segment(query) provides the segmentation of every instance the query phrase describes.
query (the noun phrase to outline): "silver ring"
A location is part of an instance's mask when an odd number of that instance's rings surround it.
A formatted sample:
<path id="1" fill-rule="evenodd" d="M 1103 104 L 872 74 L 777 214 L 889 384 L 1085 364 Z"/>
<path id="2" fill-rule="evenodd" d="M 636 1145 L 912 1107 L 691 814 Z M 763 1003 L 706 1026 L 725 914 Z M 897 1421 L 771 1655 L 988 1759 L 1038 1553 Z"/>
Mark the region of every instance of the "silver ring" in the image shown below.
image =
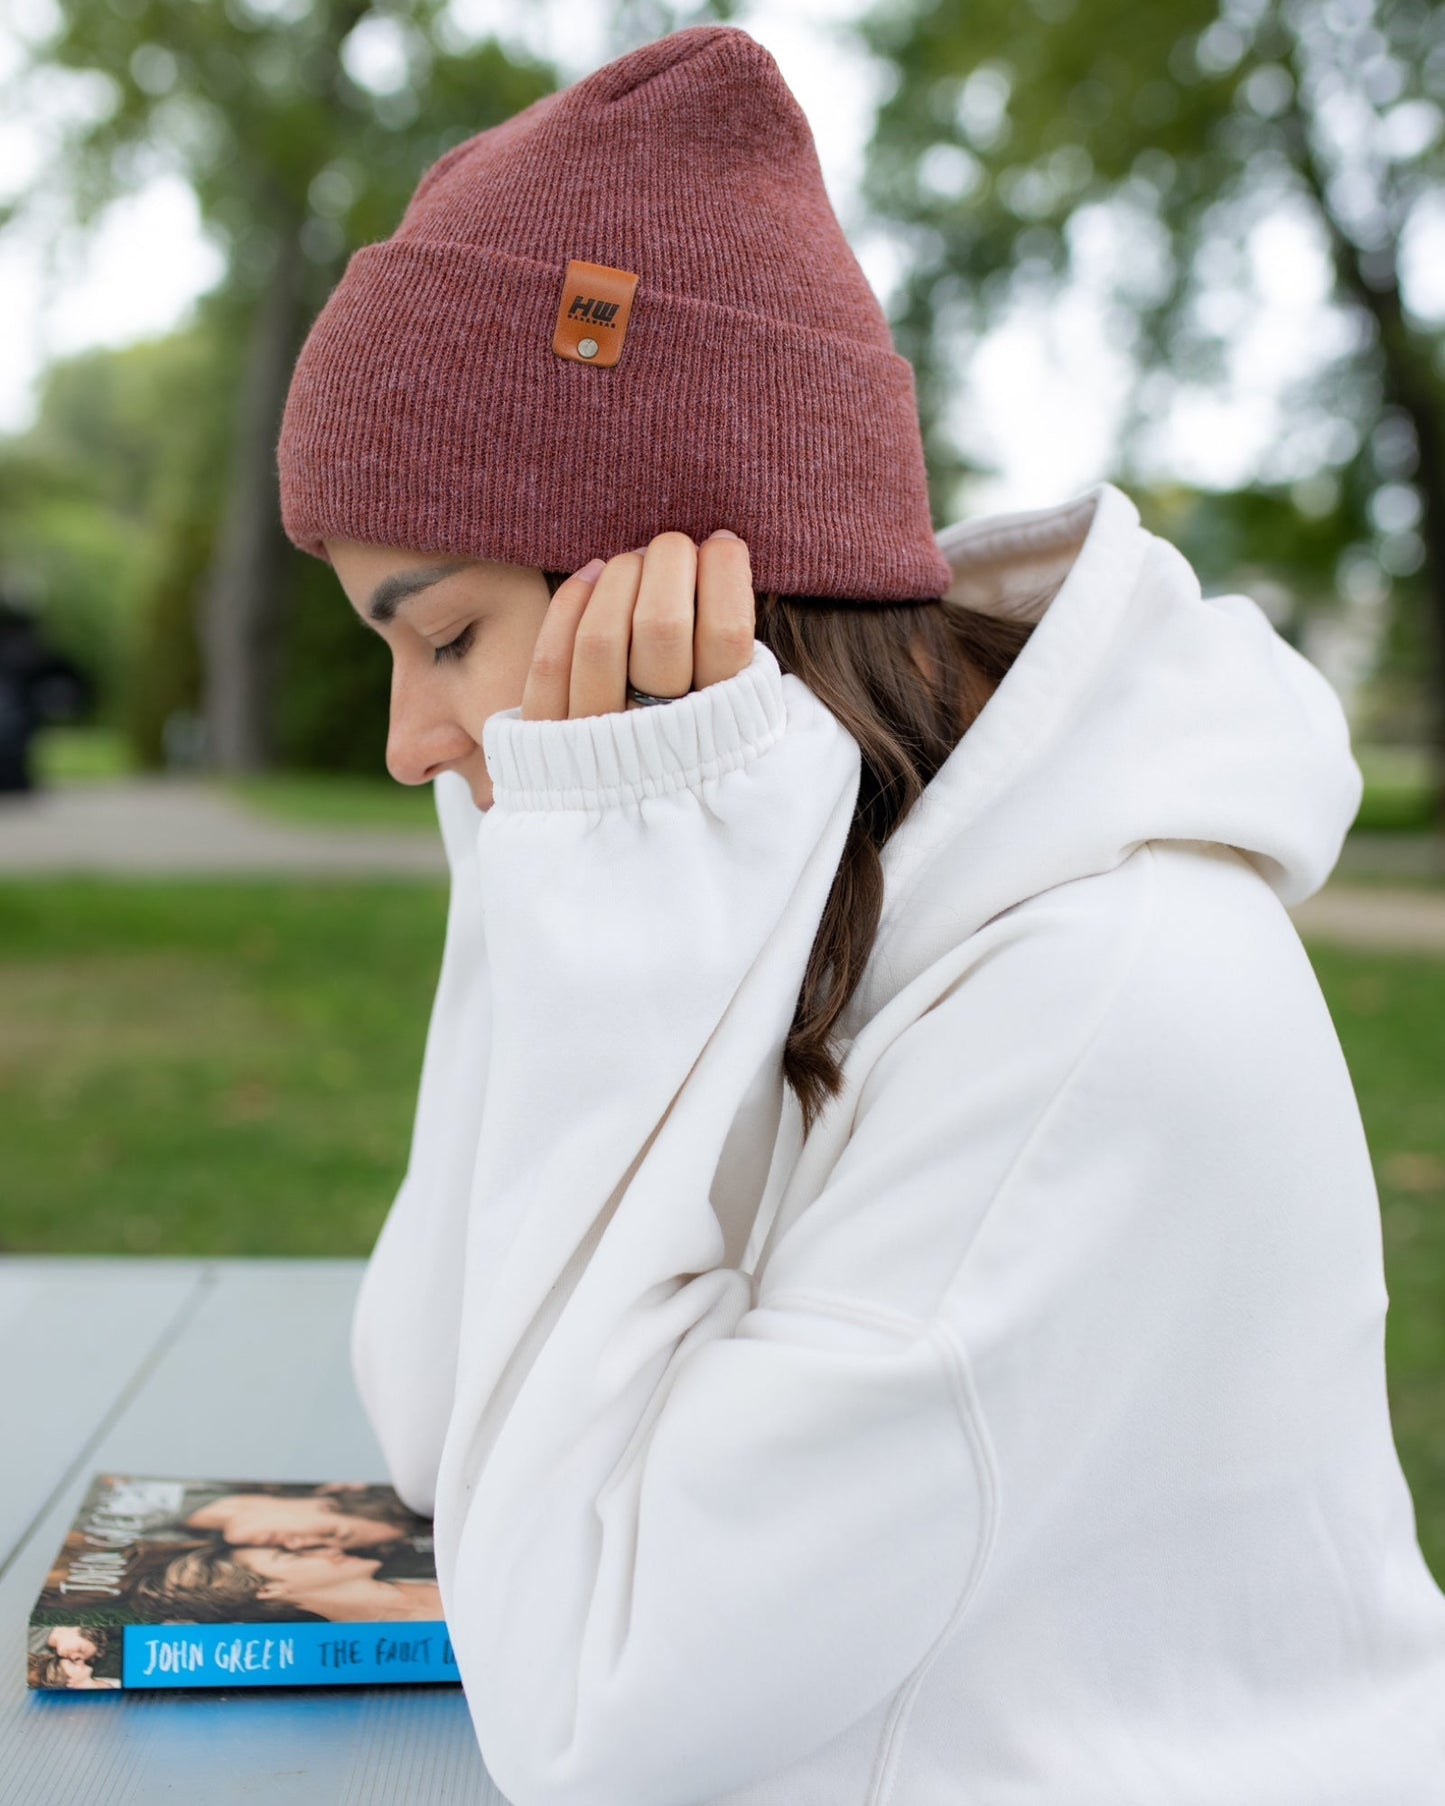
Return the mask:
<path id="1" fill-rule="evenodd" d="M 667 703 L 681 698 L 658 696 L 642 692 L 633 685 L 629 678 L 626 684 L 626 695 L 628 700 L 644 706 Z"/>

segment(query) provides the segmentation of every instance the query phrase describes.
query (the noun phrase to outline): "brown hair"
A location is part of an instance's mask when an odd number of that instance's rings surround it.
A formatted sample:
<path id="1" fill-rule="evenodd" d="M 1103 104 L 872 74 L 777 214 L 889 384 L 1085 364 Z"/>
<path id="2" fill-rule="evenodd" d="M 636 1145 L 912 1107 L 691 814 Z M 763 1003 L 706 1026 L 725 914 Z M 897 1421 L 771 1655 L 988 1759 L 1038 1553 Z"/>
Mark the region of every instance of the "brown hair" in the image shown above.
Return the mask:
<path id="1" fill-rule="evenodd" d="M 1033 623 L 993 615 L 950 600 L 899 605 L 774 596 L 759 597 L 756 636 L 773 651 L 782 670 L 798 677 L 859 744 L 861 767 L 856 808 L 810 954 L 782 1061 L 784 1076 L 799 1100 L 805 1139 L 823 1108 L 842 1088 L 842 1069 L 834 1043 L 835 1026 L 864 975 L 885 900 L 882 849 L 983 708 L 1033 632 Z"/>
<path id="2" fill-rule="evenodd" d="M 880 921 L 884 888 L 881 850 L 959 742 L 1028 641 L 1036 622 L 982 611 L 951 599 L 899 604 L 766 594 L 758 598 L 755 636 L 772 650 L 781 669 L 802 681 L 857 741 L 862 759 L 856 808 L 814 941 L 782 1058 L 784 1078 L 799 1099 L 805 1139 L 828 1101 L 842 1089 L 842 1070 L 833 1039 L 837 1023 L 863 976 Z M 566 576 L 544 573 L 552 594 Z M 1037 616 L 1046 597 L 1039 596 L 1027 611 Z"/>
<path id="3" fill-rule="evenodd" d="M 67 1687 L 69 1683 L 60 1657 L 51 1649 L 27 1653 L 27 1682 L 29 1687 L 54 1689 Z"/>
<path id="4" fill-rule="evenodd" d="M 233 1558 L 231 1547 L 217 1536 L 184 1549 L 165 1543 L 133 1551 L 126 1567 L 124 1584 L 128 1602 L 149 1621 L 189 1623 L 244 1621 L 322 1621 L 321 1614 L 258 1597 L 267 1580 Z"/>

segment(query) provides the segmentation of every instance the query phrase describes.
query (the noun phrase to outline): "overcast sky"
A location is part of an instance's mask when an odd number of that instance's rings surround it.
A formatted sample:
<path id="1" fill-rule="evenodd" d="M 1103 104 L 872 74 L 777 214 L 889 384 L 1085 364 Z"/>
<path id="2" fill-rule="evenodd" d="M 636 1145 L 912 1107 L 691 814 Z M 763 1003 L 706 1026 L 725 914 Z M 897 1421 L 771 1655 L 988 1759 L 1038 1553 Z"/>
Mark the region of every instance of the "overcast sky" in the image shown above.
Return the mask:
<path id="1" fill-rule="evenodd" d="M 170 330 L 221 272 L 221 260 L 201 232 L 194 202 L 184 183 L 163 179 L 115 205 L 82 258 L 54 270 L 48 294 L 43 276 L 43 220 L 0 236 L 0 432 L 21 429 L 34 417 L 37 375 L 48 358 L 97 344 L 117 345 Z M 1049 314 L 1017 319 L 994 333 L 976 353 L 964 409 L 970 446 L 997 464 L 998 476 L 975 489 L 971 509 L 1045 505 L 1065 498 L 1107 474 L 1114 449 L 1124 366 L 1109 338 L 1089 270 L 1103 278 L 1119 252 L 1102 215 L 1084 239 L 1084 279 Z M 1325 259 L 1308 221 L 1283 219 L 1253 245 L 1253 263 L 1265 302 L 1236 323 L 1231 393 L 1193 397 L 1175 411 L 1156 452 L 1160 465 L 1189 480 L 1222 484 L 1245 479 L 1279 427 L 1281 381 L 1306 370 L 1330 340 Z M 880 72 L 842 29 L 867 0 L 769 0 L 737 19 L 773 53 L 813 126 L 831 198 L 875 289 L 886 305 L 897 273 L 887 242 L 865 230 L 856 194 Z M 608 8 L 575 0 L 453 0 L 463 26 L 548 58 L 571 81 L 615 55 L 604 34 Z M 33 120 L 0 122 L 0 197 L 23 190 L 44 157 L 44 133 Z M 7 15 L 23 31 L 45 20 L 55 0 L 10 0 Z M 15 38 L 0 25 L 0 75 L 15 61 Z"/>

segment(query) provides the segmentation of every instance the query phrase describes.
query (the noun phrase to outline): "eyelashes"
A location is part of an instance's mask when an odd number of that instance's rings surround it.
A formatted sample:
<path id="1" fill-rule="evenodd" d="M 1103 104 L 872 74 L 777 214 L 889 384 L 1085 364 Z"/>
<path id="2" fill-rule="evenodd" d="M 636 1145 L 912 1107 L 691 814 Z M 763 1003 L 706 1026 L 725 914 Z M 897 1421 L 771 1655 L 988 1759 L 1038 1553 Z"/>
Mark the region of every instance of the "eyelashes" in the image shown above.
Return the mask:
<path id="1" fill-rule="evenodd" d="M 460 660 L 466 653 L 472 644 L 475 636 L 475 624 L 469 624 L 450 642 L 434 648 L 434 664 Z"/>

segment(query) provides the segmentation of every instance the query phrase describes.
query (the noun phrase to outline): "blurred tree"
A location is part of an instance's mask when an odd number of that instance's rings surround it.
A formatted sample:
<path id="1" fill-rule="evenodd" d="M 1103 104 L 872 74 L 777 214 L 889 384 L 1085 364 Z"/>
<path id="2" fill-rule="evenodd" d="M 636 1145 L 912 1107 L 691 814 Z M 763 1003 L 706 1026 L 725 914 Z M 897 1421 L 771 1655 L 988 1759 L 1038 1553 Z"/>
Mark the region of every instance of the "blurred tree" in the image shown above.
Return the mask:
<path id="1" fill-rule="evenodd" d="M 277 761 L 291 769 L 323 769 L 375 776 L 384 776 L 390 705 L 391 658 L 383 642 L 359 622 L 328 566 L 299 554 L 287 636 L 287 679 L 278 698 L 275 721 Z"/>
<path id="2" fill-rule="evenodd" d="M 184 492 L 213 519 L 220 491 L 224 444 L 217 413 L 193 404 L 222 375 L 230 347 L 223 327 L 203 322 L 188 331 L 115 349 L 97 348 L 52 363 L 43 376 L 36 421 L 28 431 L 0 443 L 0 529 L 4 576 L 33 597 L 49 639 L 83 667 L 96 684 L 98 716 L 110 726 L 130 727 L 127 675 L 145 635 L 155 562 L 166 557 L 166 496 Z"/>
<path id="3" fill-rule="evenodd" d="M 406 0 L 373 10 L 362 0 L 67 0 L 50 35 L 36 42 L 16 85 L 67 70 L 88 83 L 93 105 L 68 127 L 50 182 L 71 201 L 80 227 L 91 225 L 108 202 L 162 171 L 179 173 L 195 190 L 206 229 L 227 255 L 222 291 L 238 354 L 233 373 L 187 398 L 186 407 L 214 410 L 230 427 L 223 500 L 205 575 L 200 637 L 209 759 L 220 770 L 242 771 L 265 766 L 275 753 L 274 697 L 280 683 L 286 609 L 300 562 L 281 533 L 273 458 L 287 382 L 304 333 L 355 247 L 390 234 L 423 169 L 452 145 L 525 107 L 557 84 L 553 71 L 461 36 L 443 0 Z"/>
<path id="4" fill-rule="evenodd" d="M 148 497 L 149 535 L 135 578 L 139 601 L 125 653 L 122 721 L 137 765 L 156 770 L 174 762 L 166 739 L 172 723 L 185 719 L 199 721 L 205 697 L 197 605 L 211 565 L 217 521 L 225 493 L 231 437 L 224 408 L 196 407 L 196 396 L 234 392 L 244 343 L 236 331 L 238 309 L 234 295 L 223 289 L 201 299 L 194 325 L 157 343 L 156 356 L 170 355 L 169 392 L 148 419 L 153 476 Z"/>
<path id="5" fill-rule="evenodd" d="M 1112 225 L 1116 249 L 1111 319 L 1138 372 L 1122 459 L 1131 460 L 1141 424 L 1165 411 L 1173 387 L 1220 377 L 1230 339 L 1249 310 L 1251 242 L 1304 226 L 1328 257 L 1340 342 L 1320 347 L 1315 374 L 1291 399 L 1288 428 L 1249 498 L 1229 511 L 1233 530 L 1291 543 L 1300 532 L 1264 522 L 1271 499 L 1296 510 L 1320 579 L 1319 553 L 1333 554 L 1336 579 L 1364 582 L 1363 556 L 1425 619 L 1402 643 L 1424 647 L 1445 826 L 1445 369 L 1438 326 L 1410 310 L 1408 272 L 1438 211 L 1445 170 L 1445 9 L 1429 0 L 1028 0 L 886 0 L 859 24 L 865 40 L 897 73 L 869 145 L 864 194 L 901 237 L 906 271 L 893 313 L 896 340 L 916 367 L 937 512 L 948 515 L 965 461 L 948 424 L 967 344 L 1024 297 L 1055 294 L 1076 275 L 1088 227 Z"/>

